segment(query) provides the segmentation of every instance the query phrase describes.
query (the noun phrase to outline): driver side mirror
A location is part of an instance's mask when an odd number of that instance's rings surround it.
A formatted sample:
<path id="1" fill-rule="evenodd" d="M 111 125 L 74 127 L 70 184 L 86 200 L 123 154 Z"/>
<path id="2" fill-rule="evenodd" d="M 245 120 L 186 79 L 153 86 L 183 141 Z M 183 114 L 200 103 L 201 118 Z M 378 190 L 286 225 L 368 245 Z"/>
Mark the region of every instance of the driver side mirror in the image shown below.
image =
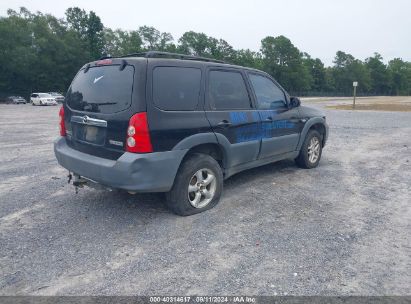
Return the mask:
<path id="1" fill-rule="evenodd" d="M 290 105 L 292 108 L 299 107 L 301 104 L 301 102 L 299 98 L 297 97 L 290 97 Z"/>

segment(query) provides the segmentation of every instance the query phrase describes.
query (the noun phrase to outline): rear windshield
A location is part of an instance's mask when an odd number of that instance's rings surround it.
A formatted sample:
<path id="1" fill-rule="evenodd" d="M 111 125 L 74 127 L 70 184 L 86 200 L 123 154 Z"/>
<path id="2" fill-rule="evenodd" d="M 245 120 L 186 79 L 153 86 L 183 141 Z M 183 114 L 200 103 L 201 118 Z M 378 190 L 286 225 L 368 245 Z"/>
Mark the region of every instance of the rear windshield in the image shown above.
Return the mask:
<path id="1" fill-rule="evenodd" d="M 69 107 L 75 110 L 108 114 L 122 111 L 130 107 L 132 100 L 134 67 L 130 66 L 126 66 L 122 71 L 117 64 L 111 66 L 91 67 L 85 74 L 83 69 L 77 75 L 73 81 L 66 95 L 66 101 Z"/>

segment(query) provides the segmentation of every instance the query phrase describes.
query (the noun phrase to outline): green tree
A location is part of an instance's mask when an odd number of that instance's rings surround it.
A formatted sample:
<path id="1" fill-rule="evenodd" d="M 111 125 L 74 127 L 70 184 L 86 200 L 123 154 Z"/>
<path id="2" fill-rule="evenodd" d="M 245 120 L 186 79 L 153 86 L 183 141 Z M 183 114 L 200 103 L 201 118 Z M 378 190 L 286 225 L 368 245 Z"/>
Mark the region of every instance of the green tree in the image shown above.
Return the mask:
<path id="1" fill-rule="evenodd" d="M 388 70 L 391 76 L 391 82 L 390 86 L 392 95 L 411 95 L 411 64 L 406 62 L 399 58 L 396 58 L 388 62 Z"/>
<path id="2" fill-rule="evenodd" d="M 138 31 L 143 43 L 143 49 L 146 50 L 169 51 L 175 50 L 175 47 L 173 43 L 173 38 L 171 34 L 166 32 L 161 32 L 153 27 L 147 26 L 141 26 Z"/>
<path id="3" fill-rule="evenodd" d="M 86 39 L 87 35 L 88 17 L 88 15 L 86 11 L 77 7 L 71 7 L 73 8 L 68 8 L 65 13 L 66 17 L 67 23 L 71 29 L 73 29 L 82 39 Z"/>
<path id="4" fill-rule="evenodd" d="M 138 31 L 123 31 L 119 29 L 114 31 L 109 28 L 104 28 L 104 41 L 105 39 L 104 54 L 112 56 L 120 56 L 128 54 L 141 52 L 143 50 L 142 41 Z"/>
<path id="5" fill-rule="evenodd" d="M 208 36 L 203 33 L 197 33 L 193 31 L 188 31 L 190 32 L 185 32 L 182 36 L 178 41 L 180 45 L 179 46 L 180 51 L 186 54 L 198 56 L 210 56 L 211 51 L 210 50 L 209 40 Z"/>
<path id="6" fill-rule="evenodd" d="M 237 51 L 236 51 L 234 55 L 233 63 L 243 66 L 252 68 L 261 69 L 263 68 L 263 63 L 262 54 L 257 52 L 252 51 L 248 49 L 241 49 Z"/>
<path id="7" fill-rule="evenodd" d="M 356 81 L 360 83 L 357 89 L 359 94 L 366 94 L 370 90 L 371 80 L 370 74 L 365 64 L 361 61 L 355 58 L 350 54 L 345 53 L 341 51 L 338 51 L 334 60 L 334 65 L 332 75 L 333 75 L 336 93 L 346 95 L 351 95 L 353 90 L 353 82 Z"/>
<path id="8" fill-rule="evenodd" d="M 162 33 L 160 33 L 159 41 L 157 45 L 157 49 L 160 51 L 171 51 L 175 50 L 175 46 L 173 42 L 173 37 L 170 33 L 164 32 Z"/>
<path id="9" fill-rule="evenodd" d="M 160 35 L 161 35 L 159 31 L 153 27 L 145 26 L 141 26 L 138 31 L 139 34 L 142 39 L 144 49 L 149 50 L 155 50 L 157 47 L 158 43 L 160 39 Z"/>
<path id="10" fill-rule="evenodd" d="M 86 48 L 88 53 L 89 60 L 93 60 L 97 59 L 101 57 L 104 51 L 104 47 L 105 43 L 104 38 L 104 27 L 102 23 L 100 18 L 92 11 L 88 13 L 84 10 L 77 7 L 66 9 L 66 18 L 69 29 L 71 29 L 76 33 L 82 41 L 82 46 Z"/>
<path id="11" fill-rule="evenodd" d="M 325 78 L 326 77 L 325 68 L 323 63 L 319 58 L 313 59 L 309 54 L 305 53 L 303 53 L 303 63 L 306 68 L 308 71 L 311 77 L 311 84 L 310 82 L 311 91 L 318 93 L 325 91 L 326 87 L 326 83 Z"/>
<path id="12" fill-rule="evenodd" d="M 378 53 L 374 53 L 374 56 L 366 59 L 366 65 L 370 73 L 371 82 L 371 86 L 370 90 L 372 94 L 379 95 L 390 94 L 391 91 L 390 86 L 390 81 L 391 77 L 390 76 L 389 71 L 386 66 L 383 62 L 383 57 Z"/>
<path id="13" fill-rule="evenodd" d="M 104 45 L 104 38 L 103 29 L 104 27 L 99 17 L 92 11 L 88 14 L 87 27 L 87 39 L 89 46 L 90 53 L 93 59 L 100 58 L 103 53 Z"/>
<path id="14" fill-rule="evenodd" d="M 263 57 L 263 68 L 269 73 L 287 89 L 294 94 L 301 95 L 303 92 L 311 89 L 310 85 L 312 82 L 311 76 L 305 65 L 303 64 L 302 55 L 298 49 L 293 45 L 289 39 L 283 36 L 274 37 L 268 36 L 262 40 L 261 50 Z"/>
<path id="15" fill-rule="evenodd" d="M 328 93 L 329 94 L 335 95 L 339 93 L 337 89 L 336 90 L 336 86 L 334 74 L 334 69 L 331 67 L 326 67 L 325 70 L 325 74 L 324 87 L 324 91 Z"/>
<path id="16" fill-rule="evenodd" d="M 217 40 L 216 38 L 210 37 L 208 39 L 208 43 L 211 57 L 216 59 L 225 61 L 229 62 L 233 62 L 233 61 L 235 57 L 235 51 L 233 47 L 226 41 L 222 39 Z"/>
<path id="17" fill-rule="evenodd" d="M 0 62 L 0 92 L 14 93 L 28 96 L 33 91 L 64 91 L 77 71 L 87 60 L 83 50 L 77 46 L 81 45 L 77 35 L 67 28 L 64 22 L 50 15 L 44 15 L 40 13 L 34 14 L 21 7 L 20 12 L 10 11 L 8 17 L 0 19 L 0 42 L 2 46 Z"/>
<path id="18" fill-rule="evenodd" d="M 192 31 L 185 32 L 176 43 L 170 33 L 162 32 L 151 26 L 141 26 L 137 30 L 127 31 L 104 28 L 100 18 L 93 12 L 88 12 L 77 7 L 67 9 L 65 19 L 58 19 L 53 16 L 39 12 L 33 13 L 22 7 L 18 11 L 8 10 L 6 16 L 0 16 L 0 97 L 9 94 L 27 95 L 34 91 L 65 91 L 79 68 L 87 62 L 94 60 L 105 54 L 115 56 L 151 50 L 177 52 L 219 59 L 229 63 L 265 70 L 280 82 L 290 93 L 300 95 L 320 92 L 326 94 L 352 95 L 352 81 L 359 81 L 358 94 L 382 94 L 411 95 L 411 63 L 395 58 L 385 65 L 381 56 L 377 53 L 363 61 L 356 59 L 351 55 L 338 50 L 332 67 L 327 67 L 317 58 L 312 58 L 309 54 L 300 52 L 289 39 L 283 36 L 274 37 L 268 36 L 261 41 L 261 52 L 255 52 L 248 49 L 235 50 L 226 40 L 207 36 L 206 34 Z"/>

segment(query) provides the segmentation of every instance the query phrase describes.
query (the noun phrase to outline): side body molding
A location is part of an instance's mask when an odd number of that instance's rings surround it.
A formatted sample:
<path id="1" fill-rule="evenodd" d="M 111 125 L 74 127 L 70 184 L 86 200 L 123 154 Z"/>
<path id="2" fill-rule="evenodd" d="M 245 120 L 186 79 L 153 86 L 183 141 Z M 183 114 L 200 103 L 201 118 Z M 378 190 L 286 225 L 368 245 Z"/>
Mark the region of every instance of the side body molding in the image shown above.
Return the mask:
<path id="1" fill-rule="evenodd" d="M 206 133 L 201 133 L 192 135 L 184 139 L 174 146 L 172 150 L 182 150 L 189 149 L 195 146 L 202 144 L 210 144 L 218 143 L 217 139 L 214 133 L 210 132 Z"/>

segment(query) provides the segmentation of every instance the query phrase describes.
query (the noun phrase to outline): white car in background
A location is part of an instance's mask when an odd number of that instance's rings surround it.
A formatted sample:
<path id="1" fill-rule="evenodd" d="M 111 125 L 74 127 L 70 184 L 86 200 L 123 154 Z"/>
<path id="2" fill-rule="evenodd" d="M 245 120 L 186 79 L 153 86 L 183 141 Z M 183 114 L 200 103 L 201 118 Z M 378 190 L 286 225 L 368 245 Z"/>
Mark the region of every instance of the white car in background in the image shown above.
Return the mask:
<path id="1" fill-rule="evenodd" d="M 32 93 L 30 97 L 30 101 L 34 107 L 34 105 L 57 105 L 57 103 L 54 97 L 51 95 L 47 93 Z"/>
<path id="2" fill-rule="evenodd" d="M 7 103 L 18 104 L 26 104 L 27 102 L 23 97 L 19 96 L 10 96 L 6 99 Z"/>
<path id="3" fill-rule="evenodd" d="M 65 99 L 65 97 L 61 94 L 57 92 L 48 92 L 48 93 L 53 96 L 58 103 L 63 103 Z"/>

